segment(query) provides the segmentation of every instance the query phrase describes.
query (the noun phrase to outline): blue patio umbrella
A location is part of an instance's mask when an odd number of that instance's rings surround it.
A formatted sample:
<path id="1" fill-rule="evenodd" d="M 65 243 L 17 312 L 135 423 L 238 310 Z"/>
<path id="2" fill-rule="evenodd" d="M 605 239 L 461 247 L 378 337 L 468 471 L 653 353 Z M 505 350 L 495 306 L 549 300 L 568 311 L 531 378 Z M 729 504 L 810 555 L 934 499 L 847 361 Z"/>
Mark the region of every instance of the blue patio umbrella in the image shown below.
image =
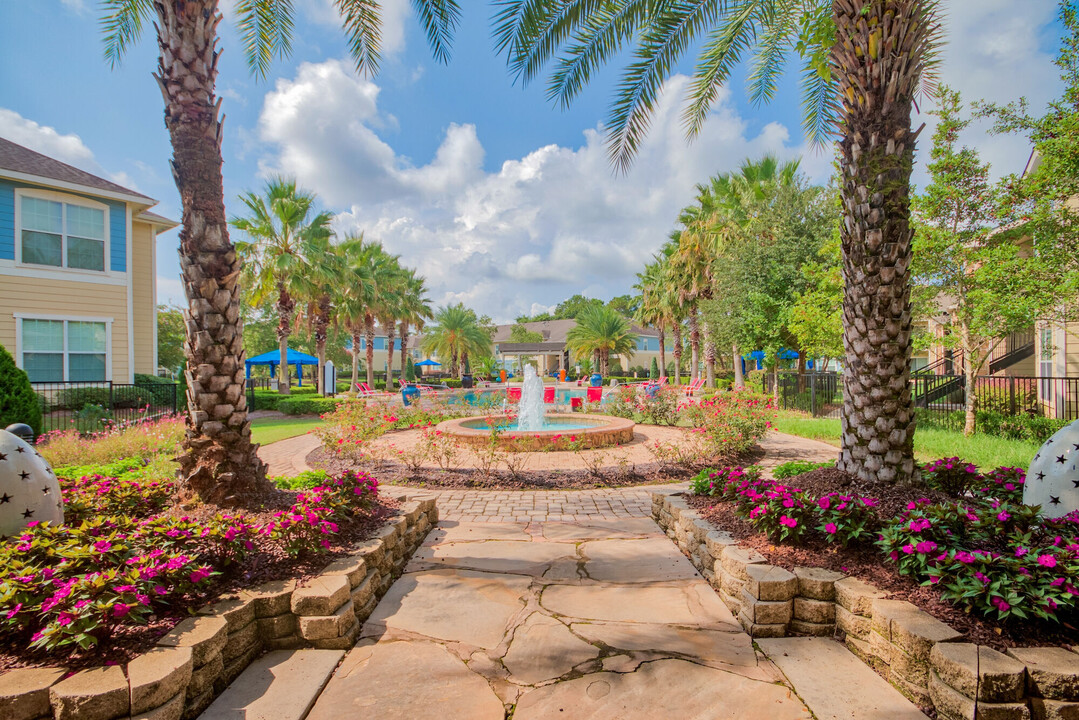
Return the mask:
<path id="1" fill-rule="evenodd" d="M 414 366 L 418 367 L 437 366 L 441 366 L 441 363 L 430 359 L 425 359 L 425 360 L 415 363 Z"/>
<path id="2" fill-rule="evenodd" d="M 280 350 L 272 350 L 249 359 L 245 361 L 245 376 L 249 378 L 252 366 L 269 366 L 271 370 L 271 375 L 276 377 L 276 369 L 280 362 Z M 302 365 L 317 366 L 319 361 L 316 357 L 288 348 L 286 357 L 287 364 L 295 367 L 300 384 L 302 387 Z"/>

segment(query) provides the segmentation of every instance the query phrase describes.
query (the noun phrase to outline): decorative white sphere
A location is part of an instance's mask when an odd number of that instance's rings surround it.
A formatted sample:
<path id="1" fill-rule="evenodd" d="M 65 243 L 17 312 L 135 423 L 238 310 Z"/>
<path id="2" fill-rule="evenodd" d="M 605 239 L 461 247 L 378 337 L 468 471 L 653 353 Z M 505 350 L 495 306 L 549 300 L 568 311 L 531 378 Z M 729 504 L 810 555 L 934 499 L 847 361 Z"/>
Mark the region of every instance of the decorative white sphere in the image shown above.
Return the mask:
<path id="1" fill-rule="evenodd" d="M 33 447 L 17 436 L 5 430 L 0 430 L 0 539 L 14 535 L 34 521 L 58 524 L 63 523 L 63 507 L 59 483 L 49 464 Z"/>
<path id="2" fill-rule="evenodd" d="M 1061 517 L 1079 509 L 1079 419 L 1059 430 L 1046 441 L 1033 458 L 1025 479 L 1023 501 L 1026 505 L 1040 505 L 1042 514 L 1046 517 L 1053 518 Z"/>

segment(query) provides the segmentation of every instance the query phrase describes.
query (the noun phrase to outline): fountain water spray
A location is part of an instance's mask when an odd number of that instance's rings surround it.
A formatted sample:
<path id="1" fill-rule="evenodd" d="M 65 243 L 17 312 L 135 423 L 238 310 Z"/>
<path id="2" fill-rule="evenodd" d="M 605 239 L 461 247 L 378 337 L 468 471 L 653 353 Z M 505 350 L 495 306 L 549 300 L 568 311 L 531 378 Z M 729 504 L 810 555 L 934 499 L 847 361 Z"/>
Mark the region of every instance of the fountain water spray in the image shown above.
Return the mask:
<path id="1" fill-rule="evenodd" d="M 544 429 L 545 421 L 545 410 L 543 401 L 544 387 L 543 381 L 539 378 L 535 370 L 531 365 L 527 365 L 524 370 L 524 378 L 517 425 L 518 430 L 525 431 L 536 431 Z"/>

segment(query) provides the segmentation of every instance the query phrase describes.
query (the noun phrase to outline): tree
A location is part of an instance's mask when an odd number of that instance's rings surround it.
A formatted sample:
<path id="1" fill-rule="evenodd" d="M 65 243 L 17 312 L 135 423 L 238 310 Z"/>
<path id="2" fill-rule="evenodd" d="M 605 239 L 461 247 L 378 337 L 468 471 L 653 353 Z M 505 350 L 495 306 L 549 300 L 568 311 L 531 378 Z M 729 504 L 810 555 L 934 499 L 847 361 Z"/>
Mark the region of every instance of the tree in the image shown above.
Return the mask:
<path id="1" fill-rule="evenodd" d="M 602 304 L 584 310 L 577 318 L 577 324 L 567 332 L 567 348 L 578 358 L 592 356 L 598 358 L 601 375 L 608 375 L 610 354 L 632 357 L 639 337 L 631 331 L 628 321 L 617 312 Z"/>
<path id="2" fill-rule="evenodd" d="M 107 59 L 115 66 L 153 16 L 159 50 L 157 78 L 165 104 L 165 123 L 173 149 L 172 171 L 182 204 L 182 223 L 179 235 L 181 277 L 188 304 L 186 337 L 188 425 L 178 462 L 181 483 L 206 502 L 241 504 L 272 490 L 251 438 L 244 389 L 244 359 L 239 284 L 240 260 L 230 240 L 226 220 L 222 172 L 220 103 L 214 88 L 218 70 L 217 28 L 222 18 L 216 0 L 102 0 L 102 17 Z M 236 17 L 248 66 L 259 76 L 264 78 L 275 54 L 287 55 L 291 48 L 293 3 L 274 0 L 245 0 L 236 5 Z M 381 14 L 367 2 L 343 0 L 337 3 L 349 41 L 349 49 L 360 71 L 376 71 L 379 66 Z M 436 58 L 446 60 L 448 41 L 459 19 L 459 5 L 453 0 L 415 0 L 414 4 Z"/>
<path id="3" fill-rule="evenodd" d="M 840 249 L 837 231 L 834 241 L 825 244 L 818 253 L 818 260 L 806 263 L 801 270 L 806 284 L 803 291 L 796 293 L 790 312 L 790 329 L 796 340 L 798 346 L 806 356 L 824 360 L 822 370 L 827 371 L 829 360 L 843 355 L 842 337 L 843 333 L 842 320 L 843 285 L 840 263 Z"/>
<path id="4" fill-rule="evenodd" d="M 518 323 L 511 327 L 509 341 L 513 343 L 536 343 L 544 341 L 542 333 L 530 330 L 522 324 Z"/>
<path id="5" fill-rule="evenodd" d="M 362 233 L 358 235 L 346 235 L 340 246 L 345 273 L 338 302 L 338 318 L 349 334 L 352 359 L 351 383 L 353 388 L 359 383 L 359 360 L 361 339 L 367 330 L 368 319 L 373 317 L 371 309 L 375 303 L 376 286 L 377 280 L 374 268 L 380 249 L 380 244 L 366 241 Z M 368 385 L 373 383 L 372 367 L 373 345 L 370 338 L 367 342 L 367 360 L 365 365 Z M 373 340 L 373 328 L 370 336 Z"/>
<path id="6" fill-rule="evenodd" d="M 653 5 L 632 0 L 545 2 L 505 0 L 494 22 L 499 51 L 505 51 L 511 70 L 526 81 L 537 77 L 559 51 L 548 94 L 565 105 L 571 102 L 600 67 L 632 46 L 632 57 L 622 78 L 608 120 L 608 149 L 613 162 L 624 170 L 640 146 L 664 84 L 688 48 L 700 46 L 700 55 L 690 83 L 684 119 L 690 137 L 698 132 L 731 75 L 749 50 L 756 50 L 747 89 L 755 102 L 773 98 L 790 49 L 802 60 L 806 127 L 811 138 L 822 142 L 834 128 L 838 136 L 843 218 L 841 229 L 844 281 L 845 368 L 841 450 L 838 467 L 868 480 L 905 483 L 918 477 L 913 454 L 915 420 L 909 384 L 911 345 L 910 272 L 912 235 L 909 194 L 916 131 L 911 128 L 912 103 L 924 79 L 931 80 L 940 34 L 937 0 L 749 0 L 724 4 L 701 0 Z"/>
<path id="7" fill-rule="evenodd" d="M 657 360 L 654 356 L 651 361 L 649 372 L 649 379 L 655 380 L 659 378 L 659 363 L 658 365 Z"/>
<path id="8" fill-rule="evenodd" d="M 641 303 L 641 297 L 627 294 L 614 297 L 607 302 L 607 306 L 613 310 L 628 318 L 632 318 L 637 311 Z"/>
<path id="9" fill-rule="evenodd" d="M 942 336 L 928 341 L 959 350 L 965 382 L 965 435 L 975 432 L 977 404 L 976 381 L 994 351 L 1010 333 L 1025 330 L 1064 299 L 1065 271 L 1043 239 L 1039 241 L 1039 252 L 1029 253 L 1015 241 L 1019 231 L 1006 213 L 1011 207 L 1000 202 L 1002 192 L 989 180 L 989 167 L 971 147 L 958 147 L 959 135 L 971 122 L 965 117 L 959 93 L 943 86 L 937 90 L 935 115 L 939 118 L 928 166 L 931 182 L 914 201 L 916 224 L 915 251 L 915 281 L 920 304 L 941 327 Z"/>
<path id="10" fill-rule="evenodd" d="M 425 322 L 433 317 L 432 309 L 427 294 L 425 279 L 413 270 L 406 270 L 405 291 L 399 306 L 399 323 L 401 343 L 401 363 L 406 372 L 406 380 L 414 381 L 415 375 L 411 359 L 408 355 L 408 347 L 411 327 L 415 327 L 418 331 L 422 331 Z"/>
<path id="11" fill-rule="evenodd" d="M 593 307 L 602 306 L 603 302 L 596 298 L 589 298 L 580 294 L 576 294 L 559 303 L 553 315 L 553 319 L 576 319 L 585 309 Z"/>
<path id="12" fill-rule="evenodd" d="M 15 423 L 24 423 L 30 426 L 36 436 L 42 432 L 42 399 L 34 392 L 27 373 L 16 365 L 14 357 L 0 344 L 0 386 L 5 390 L 0 396 L 0 429 Z"/>
<path id="13" fill-rule="evenodd" d="M 157 350 L 159 366 L 166 368 L 173 372 L 178 371 L 183 372 L 184 357 L 183 346 L 185 330 L 183 312 L 180 308 L 170 305 L 161 304 L 157 309 Z"/>
<path id="14" fill-rule="evenodd" d="M 281 394 L 289 394 L 287 351 L 297 299 L 311 294 L 311 269 L 322 244 L 330 235 L 331 214 L 325 211 L 312 216 L 316 199 L 314 194 L 298 189 L 295 181 L 277 177 L 267 182 L 263 195 L 247 192 L 238 197 L 247 208 L 248 216 L 234 217 L 229 223 L 251 240 L 235 242 L 235 247 L 242 261 L 244 285 L 251 288 L 250 299 L 257 304 L 272 296 L 278 319 L 277 336 L 279 349 L 278 390 Z"/>
<path id="15" fill-rule="evenodd" d="M 436 354 L 444 361 L 449 361 L 449 370 L 452 375 L 459 376 L 461 368 L 470 355 L 483 357 L 491 354 L 491 335 L 481 319 L 477 317 L 474 311 L 459 303 L 439 308 L 433 319 L 434 325 L 424 335 L 421 347 L 426 355 Z"/>

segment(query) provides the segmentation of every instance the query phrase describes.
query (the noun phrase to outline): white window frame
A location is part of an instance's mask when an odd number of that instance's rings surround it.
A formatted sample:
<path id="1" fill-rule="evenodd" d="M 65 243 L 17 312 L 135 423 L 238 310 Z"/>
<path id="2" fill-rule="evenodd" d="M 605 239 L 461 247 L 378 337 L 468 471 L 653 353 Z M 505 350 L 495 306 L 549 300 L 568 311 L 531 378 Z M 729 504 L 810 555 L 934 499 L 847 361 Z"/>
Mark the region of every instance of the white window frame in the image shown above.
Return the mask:
<path id="1" fill-rule="evenodd" d="M 63 315 L 49 315 L 26 313 L 13 313 L 16 323 L 16 362 L 19 369 L 24 369 L 23 349 L 23 320 L 38 320 L 61 321 L 65 323 L 63 333 L 63 378 L 61 382 L 69 382 L 68 377 L 69 367 L 68 331 L 67 322 L 87 322 L 104 323 L 106 335 L 105 360 L 105 378 L 101 381 L 86 381 L 87 383 L 94 382 L 104 382 L 113 380 L 112 366 L 113 353 L 112 336 L 112 326 L 114 321 L 112 317 L 79 316 Z"/>
<path id="2" fill-rule="evenodd" d="M 17 267 L 58 272 L 68 275 L 85 275 L 93 277 L 113 276 L 111 268 L 111 239 L 110 234 L 111 208 L 107 205 L 84 197 L 44 190 L 25 188 L 15 188 L 14 224 L 15 262 Z M 21 210 L 23 197 L 28 197 L 62 203 L 61 266 L 56 266 L 24 262 L 22 258 L 22 223 Z M 81 268 L 71 268 L 67 266 L 68 244 L 67 205 L 74 205 L 104 211 L 104 254 L 103 271 Z"/>

